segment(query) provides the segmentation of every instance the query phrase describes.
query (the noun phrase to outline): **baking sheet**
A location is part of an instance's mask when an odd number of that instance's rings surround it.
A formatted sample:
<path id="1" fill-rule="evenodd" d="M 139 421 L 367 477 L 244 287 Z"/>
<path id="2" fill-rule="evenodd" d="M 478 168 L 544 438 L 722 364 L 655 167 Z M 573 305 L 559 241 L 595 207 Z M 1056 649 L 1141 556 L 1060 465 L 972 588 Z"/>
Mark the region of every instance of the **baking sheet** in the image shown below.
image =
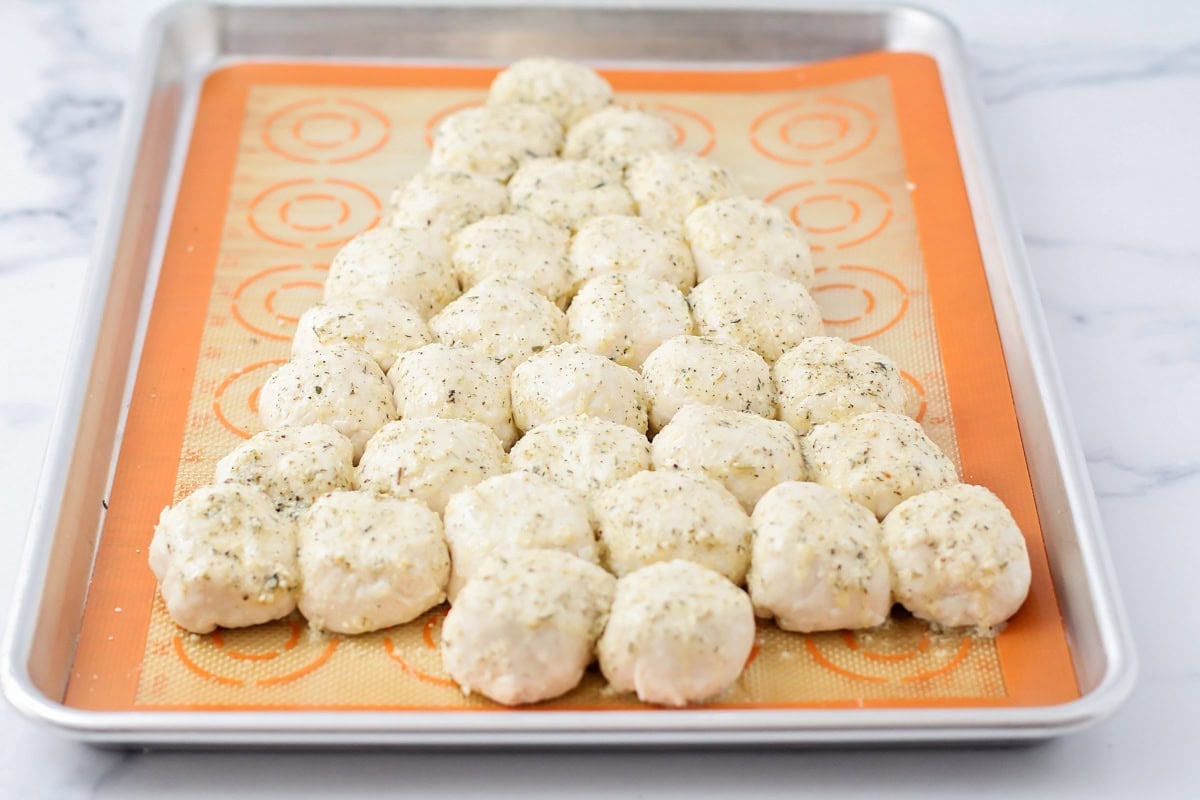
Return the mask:
<path id="1" fill-rule="evenodd" d="M 319 299 L 324 270 L 339 244 L 379 221 L 391 186 L 426 163 L 429 131 L 443 114 L 480 101 L 495 68 L 251 64 L 220 69 L 205 84 L 118 465 L 66 703 L 74 708 L 116 710 L 493 709 L 486 700 L 463 697 L 442 672 L 435 647 L 442 609 L 396 629 L 359 637 L 318 636 L 296 619 L 204 638 L 174 628 L 156 598 L 144 555 L 159 509 L 211 480 L 214 461 L 257 429 L 256 390 L 288 353 L 292 328 L 303 308 Z M 764 71 L 607 71 L 621 102 L 649 107 L 676 123 L 681 146 L 716 159 L 734 171 L 749 194 L 769 198 L 809 229 L 819 270 L 814 290 L 830 332 L 870 344 L 897 358 L 910 385 L 912 410 L 968 480 L 991 487 L 1009 504 L 1026 534 L 1035 573 L 1031 598 L 997 640 L 934 634 L 907 617 L 879 631 L 802 636 L 761 624 L 754 657 L 737 685 L 713 705 L 730 708 L 1041 705 L 1079 697 L 1046 556 L 999 337 L 934 62 L 914 54 L 878 53 L 830 63 Z M 591 673 L 579 689 L 538 709 L 625 709 L 639 706 Z"/>

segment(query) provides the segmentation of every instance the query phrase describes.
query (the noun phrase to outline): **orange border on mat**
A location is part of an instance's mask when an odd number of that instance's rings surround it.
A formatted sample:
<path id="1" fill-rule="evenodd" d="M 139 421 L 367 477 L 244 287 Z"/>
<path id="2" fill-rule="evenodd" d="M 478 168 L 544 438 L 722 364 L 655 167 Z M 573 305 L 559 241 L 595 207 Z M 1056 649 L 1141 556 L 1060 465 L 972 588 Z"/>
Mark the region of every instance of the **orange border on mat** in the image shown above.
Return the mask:
<path id="1" fill-rule="evenodd" d="M 276 63 L 236 65 L 213 73 L 204 83 L 136 384 L 65 703 L 71 707 L 99 710 L 421 710 L 494 712 L 484 709 L 341 705 L 287 706 L 137 705 L 135 699 L 156 583 L 144 560 L 159 510 L 171 502 L 208 300 L 215 273 L 248 92 L 252 85 L 334 85 L 364 87 L 486 88 L 496 68 L 435 68 Z M 936 63 L 926 56 L 899 53 L 876 53 L 838 61 L 765 72 L 646 72 L 618 70 L 604 72 L 617 91 L 774 92 L 882 75 L 890 78 L 908 177 L 917 187 L 912 196 L 965 480 L 986 485 L 1006 500 L 1027 538 L 1033 570 L 1030 599 L 996 641 L 1007 696 L 1003 698 L 960 698 L 712 705 L 703 708 L 985 707 L 1063 703 L 1080 696 L 1051 579 L 1007 372 Z"/>

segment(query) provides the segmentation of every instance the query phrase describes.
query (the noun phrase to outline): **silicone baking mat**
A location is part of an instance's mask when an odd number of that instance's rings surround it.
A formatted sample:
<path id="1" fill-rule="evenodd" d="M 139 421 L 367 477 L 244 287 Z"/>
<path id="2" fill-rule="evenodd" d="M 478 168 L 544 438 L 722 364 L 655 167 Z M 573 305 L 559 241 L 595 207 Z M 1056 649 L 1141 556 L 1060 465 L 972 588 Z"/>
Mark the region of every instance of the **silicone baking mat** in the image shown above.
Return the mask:
<path id="1" fill-rule="evenodd" d="M 197 636 L 178 630 L 164 613 L 145 552 L 160 509 L 210 481 L 215 461 L 258 428 L 256 394 L 270 372 L 287 358 L 296 318 L 319 297 L 329 261 L 341 244 L 384 218 L 390 189 L 427 162 L 431 132 L 443 115 L 481 102 L 496 69 L 258 64 L 227 67 L 204 84 L 114 482 L 66 703 L 90 709 L 490 709 L 488 700 L 464 697 L 441 669 L 437 646 L 442 607 L 405 626 L 357 637 L 315 634 L 298 617 L 250 629 Z M 818 272 L 814 290 L 829 332 L 874 346 L 897 359 L 910 389 L 911 412 L 959 467 L 965 481 L 988 485 L 1009 504 L 1028 540 L 1033 569 L 1032 595 L 1021 611 L 995 640 L 935 632 L 906 616 L 870 632 L 799 635 L 762 623 L 750 663 L 738 683 L 710 707 L 1049 704 L 1078 696 L 1046 557 L 994 318 L 935 64 L 924 56 L 879 53 L 836 62 L 769 71 L 608 71 L 621 103 L 649 108 L 673 122 L 681 148 L 719 160 L 737 176 L 747 193 L 778 204 L 810 233 Z M 538 709 L 637 707 L 631 696 L 612 693 L 594 670 L 575 691 Z"/>

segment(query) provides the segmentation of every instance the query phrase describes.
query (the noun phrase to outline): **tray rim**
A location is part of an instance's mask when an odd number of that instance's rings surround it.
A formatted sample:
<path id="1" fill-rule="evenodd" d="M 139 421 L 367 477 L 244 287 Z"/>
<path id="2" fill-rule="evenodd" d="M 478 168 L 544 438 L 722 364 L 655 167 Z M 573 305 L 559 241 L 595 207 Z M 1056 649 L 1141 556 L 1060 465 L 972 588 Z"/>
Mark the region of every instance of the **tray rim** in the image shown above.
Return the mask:
<path id="1" fill-rule="evenodd" d="M 1082 729 L 1111 715 L 1131 692 L 1138 667 L 1130 630 L 1119 599 L 1095 498 L 1063 389 L 1031 271 L 980 122 L 980 108 L 960 35 L 950 22 L 934 12 L 910 5 L 801 3 L 785 7 L 749 6 L 742 13 L 823 13 L 906 18 L 908 23 L 933 31 L 935 46 L 905 48 L 934 57 L 938 64 L 975 220 L 986 219 L 988 227 L 978 227 L 986 264 L 998 260 L 1003 266 L 1040 399 L 1051 431 L 1057 464 L 1078 526 L 1076 541 L 1087 573 L 1106 665 L 1102 679 L 1074 701 L 1046 706 L 938 708 L 654 711 L 649 726 L 646 711 L 501 711 L 464 714 L 400 711 L 86 711 L 55 701 L 38 687 L 26 666 L 33 647 L 33 616 L 40 603 L 69 462 L 75 452 L 98 335 L 105 321 L 103 302 L 86 303 L 76 327 L 38 487 L 4 641 L 0 677 L 7 699 L 20 712 L 91 743 L 220 744 L 392 744 L 440 746 L 497 746 L 621 744 L 722 744 L 959 741 L 1013 741 L 1049 738 Z M 107 208 L 84 279 L 83 296 L 100 300 L 108 296 L 126 208 L 132 197 L 132 180 L 150 107 L 154 69 L 173 25 L 197 10 L 237 7 L 281 12 L 304 5 L 268 0 L 249 5 L 185 0 L 158 11 L 143 33 L 136 78 L 125 113 Z M 376 0 L 357 0 L 356 6 L 459 10 L 469 6 L 421 1 L 400 6 Z M 638 9 L 701 15 L 717 9 L 649 4 Z M 491 13 L 551 11 L 545 6 L 487 8 Z M 587 3 L 582 11 L 618 14 L 625 8 Z M 203 65 L 205 75 L 230 63 L 223 54 Z M 963 155 L 972 152 L 970 169 Z"/>

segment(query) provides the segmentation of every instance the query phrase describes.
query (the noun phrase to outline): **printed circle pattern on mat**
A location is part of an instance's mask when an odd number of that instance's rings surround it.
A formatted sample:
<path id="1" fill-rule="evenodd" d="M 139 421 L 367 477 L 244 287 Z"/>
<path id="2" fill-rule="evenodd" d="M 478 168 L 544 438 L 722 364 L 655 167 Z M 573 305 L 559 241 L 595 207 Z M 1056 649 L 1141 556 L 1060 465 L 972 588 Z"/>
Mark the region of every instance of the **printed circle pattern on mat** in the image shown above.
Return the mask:
<path id="1" fill-rule="evenodd" d="M 893 621 L 887 633 L 843 631 L 819 636 L 807 636 L 804 649 L 817 665 L 841 676 L 866 683 L 889 684 L 910 684 L 924 682 L 953 672 L 966 661 L 972 650 L 972 638 L 965 635 L 932 635 L 924 623 L 911 618 Z"/>
<path id="2" fill-rule="evenodd" d="M 427 684 L 454 688 L 458 685 L 449 677 L 442 666 L 440 652 L 437 643 L 440 637 L 441 626 L 447 614 L 446 610 L 439 608 L 428 612 L 422 622 L 414 621 L 412 625 L 421 624 L 422 632 L 420 643 L 414 646 L 406 647 L 397 644 L 390 635 L 383 637 L 382 642 L 386 655 L 394 662 L 409 676 Z"/>
<path id="3" fill-rule="evenodd" d="M 634 107 L 663 118 L 671 125 L 675 132 L 675 147 L 702 157 L 709 155 L 716 144 L 716 127 L 708 118 L 693 110 L 677 105 L 665 103 L 653 103 Z"/>
<path id="4" fill-rule="evenodd" d="M 243 629 L 219 629 L 207 637 L 198 637 L 176 632 L 170 644 L 174 655 L 187 671 L 207 681 L 231 687 L 255 686 L 263 688 L 290 683 L 308 676 L 325 666 L 339 645 L 340 639 L 334 636 L 326 641 L 302 641 L 303 627 L 294 617 Z"/>
<path id="5" fill-rule="evenodd" d="M 839 163 L 867 149 L 879 132 L 876 114 L 864 105 L 831 95 L 811 99 L 803 99 L 777 105 L 758 116 L 750 125 L 751 143 L 758 152 L 770 159 L 790 165 L 808 166 Z"/>
<path id="6" fill-rule="evenodd" d="M 270 114 L 263 123 L 261 133 L 263 143 L 269 150 L 290 160 L 305 163 L 343 163 L 363 158 L 380 150 L 389 139 L 391 126 L 387 117 L 377 109 L 363 102 L 341 97 L 317 97 L 288 104 Z"/>
<path id="7" fill-rule="evenodd" d="M 899 278 L 885 271 L 871 267 L 855 265 L 842 265 L 831 269 L 824 267 L 817 267 L 811 292 L 822 312 L 823 321 L 830 333 L 855 342 L 871 339 L 893 328 L 904 318 L 910 306 L 910 290 Z"/>
<path id="8" fill-rule="evenodd" d="M 802 181 L 784 186 L 767 195 L 765 201 L 780 206 L 796 224 L 804 229 L 809 236 L 814 252 L 830 249 L 844 250 L 866 242 L 882 231 L 892 219 L 893 211 L 890 197 L 881 188 L 861 180 L 845 178 L 833 178 L 820 181 Z"/>
<path id="9" fill-rule="evenodd" d="M 379 223 L 382 204 L 374 194 L 359 184 L 345 180 L 329 178 L 325 179 L 295 179 L 272 184 L 251 200 L 247 221 L 256 234 L 268 241 L 285 247 L 322 249 L 340 246 L 357 234 Z"/>
<path id="10" fill-rule="evenodd" d="M 324 282 L 328 272 L 328 265 L 311 265 L 291 264 L 266 269 L 249 276 L 235 289 L 230 307 L 233 317 L 247 330 L 267 338 L 291 342 L 300 315 L 307 309 L 321 300 Z"/>
<path id="11" fill-rule="evenodd" d="M 258 400 L 262 387 L 270 376 L 278 367 L 287 362 L 285 357 L 258 362 L 241 367 L 228 374 L 216 388 L 212 408 L 217 419 L 223 427 L 241 438 L 248 439 L 261 427 L 258 414 Z"/>

